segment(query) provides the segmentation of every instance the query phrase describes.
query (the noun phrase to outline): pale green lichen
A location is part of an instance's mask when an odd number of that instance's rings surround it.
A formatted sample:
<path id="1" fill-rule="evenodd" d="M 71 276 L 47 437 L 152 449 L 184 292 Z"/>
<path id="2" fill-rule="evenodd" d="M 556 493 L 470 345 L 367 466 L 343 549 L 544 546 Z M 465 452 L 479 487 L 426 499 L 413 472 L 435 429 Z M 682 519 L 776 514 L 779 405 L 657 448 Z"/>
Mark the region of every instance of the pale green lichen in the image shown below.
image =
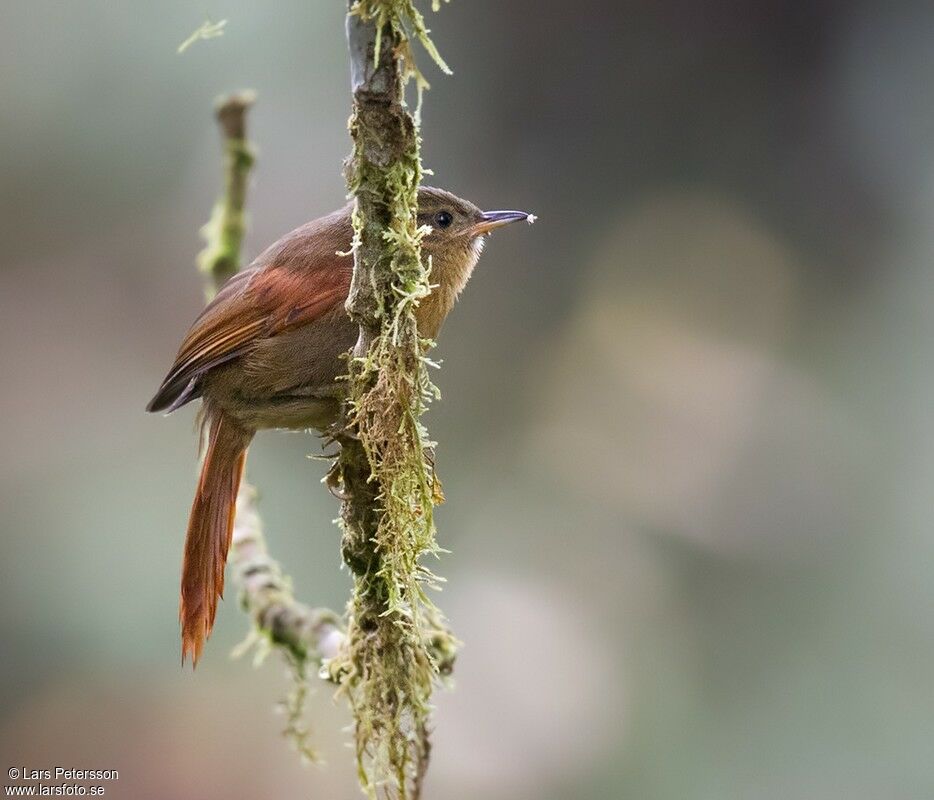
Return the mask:
<path id="1" fill-rule="evenodd" d="M 177 53 L 181 54 L 197 41 L 206 40 L 222 36 L 227 22 L 226 18 L 214 24 L 207 18 L 189 37 L 178 46 Z"/>
<path id="2" fill-rule="evenodd" d="M 431 455 L 433 445 L 420 417 L 438 393 L 429 375 L 431 342 L 419 336 L 414 310 L 430 292 L 429 265 L 422 262 L 420 247 L 425 231 L 417 225 L 417 194 L 422 175 L 417 128 L 402 106 L 402 84 L 409 78 L 426 85 L 412 58 L 411 39 L 418 39 L 441 67 L 446 68 L 430 41 L 424 21 L 410 0 L 358 0 L 350 11 L 377 24 L 376 59 L 378 67 L 388 37 L 392 44 L 392 63 L 396 84 L 388 103 L 357 104 L 350 126 L 355 148 L 348 166 L 348 184 L 357 201 L 354 222 L 355 287 L 348 304 L 352 315 L 362 326 L 364 349 L 350 360 L 346 410 L 350 433 L 343 436 L 337 471 L 348 497 L 342 513 L 344 557 L 354 573 L 354 591 L 349 610 L 348 645 L 330 667 L 350 701 L 354 719 L 359 782 L 371 797 L 418 797 L 430 749 L 428 726 L 431 692 L 440 678 L 450 672 L 457 644 L 427 592 L 441 582 L 421 560 L 427 555 L 438 555 L 433 509 L 443 498 Z"/>
<path id="3" fill-rule="evenodd" d="M 240 130 L 227 132 L 224 140 L 225 162 L 225 183 L 224 192 L 213 207 L 210 219 L 201 229 L 200 233 L 205 242 L 205 248 L 197 255 L 198 268 L 207 276 L 206 293 L 208 301 L 220 286 L 240 268 L 240 249 L 246 226 L 245 198 L 250 170 L 255 160 L 253 149 Z M 251 91 L 226 99 L 218 106 L 217 114 L 222 126 L 226 126 L 232 114 L 240 108 L 240 123 L 242 127 L 242 112 L 254 102 L 255 96 Z M 241 134 L 231 136 L 231 132 Z"/>
<path id="4" fill-rule="evenodd" d="M 374 50 L 374 63 L 378 63 L 382 46 L 383 30 L 389 30 L 393 39 L 403 81 L 415 80 L 417 95 L 415 122 L 419 123 L 424 92 L 431 87 L 417 63 L 411 44 L 416 39 L 443 73 L 451 75 L 451 70 L 442 57 L 431 39 L 424 17 L 412 0 L 356 0 L 351 7 L 351 13 L 374 23 L 376 27 L 376 38 Z M 440 10 L 442 0 L 432 0 L 432 9 L 435 13 Z"/>

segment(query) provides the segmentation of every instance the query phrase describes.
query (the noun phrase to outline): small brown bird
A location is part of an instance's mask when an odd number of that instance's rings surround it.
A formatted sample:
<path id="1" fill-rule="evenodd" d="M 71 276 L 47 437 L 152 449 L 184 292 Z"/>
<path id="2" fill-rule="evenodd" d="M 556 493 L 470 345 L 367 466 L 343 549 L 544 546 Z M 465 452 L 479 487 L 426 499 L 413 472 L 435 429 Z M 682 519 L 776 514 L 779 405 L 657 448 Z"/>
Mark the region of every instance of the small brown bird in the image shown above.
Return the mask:
<path id="1" fill-rule="evenodd" d="M 338 254 L 351 249 L 351 203 L 338 211 L 297 228 L 268 248 L 248 267 L 231 278 L 197 318 L 182 343 L 175 361 L 146 410 L 169 413 L 200 396 L 203 401 L 203 429 L 208 437 L 202 469 L 188 523 L 182 572 L 180 610 L 183 661 L 188 654 L 196 665 L 212 627 L 224 583 L 224 569 L 232 534 L 236 499 L 248 445 L 259 428 L 326 429 L 338 419 L 341 399 L 339 377 L 347 371 L 341 356 L 355 344 L 359 330 L 344 311 L 352 277 L 353 259 Z M 443 190 L 424 187 L 418 193 L 418 223 L 432 228 L 421 248 L 432 260 L 431 282 L 436 285 L 415 311 L 420 334 L 434 339 L 479 259 L 485 235 L 499 227 L 520 220 L 534 221 L 533 215 L 517 211 L 485 211 Z"/>

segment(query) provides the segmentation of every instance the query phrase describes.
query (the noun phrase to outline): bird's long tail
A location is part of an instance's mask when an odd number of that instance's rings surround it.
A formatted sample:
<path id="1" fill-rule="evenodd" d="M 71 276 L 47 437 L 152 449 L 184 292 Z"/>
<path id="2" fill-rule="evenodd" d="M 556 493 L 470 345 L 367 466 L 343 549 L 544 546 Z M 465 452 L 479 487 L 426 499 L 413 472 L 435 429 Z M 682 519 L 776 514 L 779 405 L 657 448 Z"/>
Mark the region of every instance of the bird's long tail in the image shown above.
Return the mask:
<path id="1" fill-rule="evenodd" d="M 194 665 L 198 663 L 206 638 L 210 635 L 215 618 L 218 601 L 223 595 L 225 565 L 232 538 L 236 499 L 246 457 L 246 450 L 254 433 L 243 428 L 231 417 L 215 409 L 208 409 L 205 423 L 208 433 L 207 446 L 195 497 L 190 514 L 184 553 L 179 614 L 182 637 L 182 663 L 189 654 Z"/>

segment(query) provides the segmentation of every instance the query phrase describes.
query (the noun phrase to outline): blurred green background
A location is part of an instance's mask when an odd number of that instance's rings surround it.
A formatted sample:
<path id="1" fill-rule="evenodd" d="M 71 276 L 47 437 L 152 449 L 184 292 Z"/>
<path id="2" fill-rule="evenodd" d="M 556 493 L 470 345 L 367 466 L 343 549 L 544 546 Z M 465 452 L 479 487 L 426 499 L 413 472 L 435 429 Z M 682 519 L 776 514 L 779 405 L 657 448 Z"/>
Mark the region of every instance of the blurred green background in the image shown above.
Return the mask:
<path id="1" fill-rule="evenodd" d="M 447 586 L 439 599 L 465 646 L 456 669 L 456 692 L 439 694 L 428 798 L 685 800 L 934 798 L 934 417 L 934 272 L 934 8 L 930 3 L 457 0 L 429 21 L 455 76 L 446 79 L 422 59 L 433 85 L 424 105 L 424 156 L 434 181 L 486 207 L 528 208 L 541 222 L 496 234 L 440 341 L 442 400 L 429 415 L 449 502 L 438 512 Z M 0 7 L 0 442 L 0 642 L 0 746 L 4 766 L 118 768 L 106 796 L 140 799 L 357 798 L 344 709 L 322 685 L 310 703 L 314 741 L 329 765 L 304 768 L 282 739 L 274 706 L 289 685 L 276 658 L 257 671 L 227 656 L 248 628 L 231 591 L 198 673 L 180 670 L 176 606 L 181 545 L 197 467 L 192 407 L 167 420 L 142 413 L 203 297 L 192 259 L 220 181 L 219 140 L 209 109 L 216 94 L 251 86 L 260 94 L 251 121 L 260 156 L 251 194 L 250 256 L 292 227 L 343 203 L 349 93 L 341 1 L 139 2 L 4 0 Z M 263 433 L 250 454 L 271 544 L 307 602 L 342 607 L 350 584 L 339 563 L 336 503 L 321 486 L 316 440 L 302 434 Z M 207 16 L 230 20 L 223 38 L 174 49 Z"/>

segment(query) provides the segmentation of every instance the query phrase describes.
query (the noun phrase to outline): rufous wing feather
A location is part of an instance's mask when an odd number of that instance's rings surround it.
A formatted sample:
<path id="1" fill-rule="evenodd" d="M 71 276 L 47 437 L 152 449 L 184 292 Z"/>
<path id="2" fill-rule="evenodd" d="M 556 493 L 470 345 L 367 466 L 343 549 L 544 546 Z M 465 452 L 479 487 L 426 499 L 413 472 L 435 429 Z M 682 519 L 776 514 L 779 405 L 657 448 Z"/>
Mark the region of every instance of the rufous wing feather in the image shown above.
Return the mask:
<path id="1" fill-rule="evenodd" d="M 313 322 L 328 313 L 341 312 L 349 291 L 352 274 L 352 259 L 338 255 L 337 250 L 348 247 L 351 234 L 348 220 L 332 227 L 332 236 L 322 237 L 314 234 L 324 221 L 319 220 L 294 231 L 264 253 L 253 266 L 232 277 L 196 320 L 183 341 L 175 360 L 158 391 L 146 408 L 150 411 L 173 410 L 200 396 L 199 381 L 205 373 L 244 354 L 255 342 Z"/>

